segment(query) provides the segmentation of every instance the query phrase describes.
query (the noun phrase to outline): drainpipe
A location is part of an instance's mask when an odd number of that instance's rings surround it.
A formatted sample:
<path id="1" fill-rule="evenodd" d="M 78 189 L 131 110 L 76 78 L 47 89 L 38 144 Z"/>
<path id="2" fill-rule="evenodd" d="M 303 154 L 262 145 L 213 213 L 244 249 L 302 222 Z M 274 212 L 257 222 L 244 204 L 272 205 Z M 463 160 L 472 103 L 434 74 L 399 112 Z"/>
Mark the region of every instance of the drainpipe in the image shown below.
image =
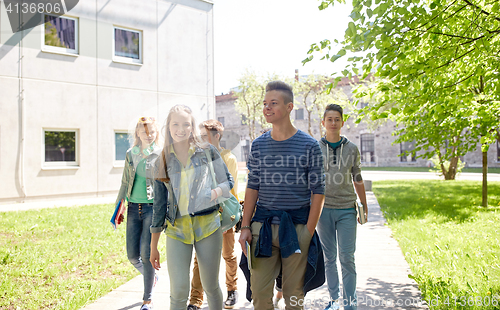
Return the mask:
<path id="1" fill-rule="evenodd" d="M 24 166 L 25 158 L 24 154 L 25 148 L 25 116 L 24 97 L 23 74 L 23 51 L 24 29 L 21 32 L 21 39 L 19 45 L 19 60 L 18 64 L 19 88 L 19 92 L 20 118 L 21 140 L 20 142 L 21 148 L 19 156 L 20 156 L 20 183 L 21 189 L 23 196 L 23 202 L 25 202 L 27 195 L 25 184 L 25 170 Z M 25 23 L 23 21 L 21 25 Z"/>

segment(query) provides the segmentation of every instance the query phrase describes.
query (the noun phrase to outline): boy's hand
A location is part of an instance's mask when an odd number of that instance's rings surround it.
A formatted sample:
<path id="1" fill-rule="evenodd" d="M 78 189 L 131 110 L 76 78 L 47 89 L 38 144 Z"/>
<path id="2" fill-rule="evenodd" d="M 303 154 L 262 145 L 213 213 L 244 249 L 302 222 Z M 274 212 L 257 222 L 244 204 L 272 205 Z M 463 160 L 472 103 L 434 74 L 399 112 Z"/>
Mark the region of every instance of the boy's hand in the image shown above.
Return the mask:
<path id="1" fill-rule="evenodd" d="M 160 256 L 159 252 L 157 248 L 151 248 L 150 259 L 150 261 L 154 269 L 158 270 L 161 268 L 160 263 Z"/>
<path id="2" fill-rule="evenodd" d="M 363 209 L 365 216 L 366 222 L 368 222 L 368 209 L 367 204 L 366 202 L 361 204 L 363 204 Z"/>
<path id="3" fill-rule="evenodd" d="M 248 257 L 246 246 L 245 242 L 248 242 L 250 245 L 252 241 L 252 233 L 250 229 L 243 229 L 240 231 L 240 235 L 239 242 L 241 247 L 244 254 Z"/>
<path id="4" fill-rule="evenodd" d="M 309 222 L 306 226 L 309 231 L 311 235 L 312 236 L 313 236 L 315 231 L 315 227 L 310 227 Z"/>
<path id="5" fill-rule="evenodd" d="M 365 218 L 365 223 L 368 222 L 368 211 L 367 204 L 362 202 L 363 207 L 363 211 Z M 357 220 L 360 225 L 361 223 L 359 217 L 358 216 Z"/>

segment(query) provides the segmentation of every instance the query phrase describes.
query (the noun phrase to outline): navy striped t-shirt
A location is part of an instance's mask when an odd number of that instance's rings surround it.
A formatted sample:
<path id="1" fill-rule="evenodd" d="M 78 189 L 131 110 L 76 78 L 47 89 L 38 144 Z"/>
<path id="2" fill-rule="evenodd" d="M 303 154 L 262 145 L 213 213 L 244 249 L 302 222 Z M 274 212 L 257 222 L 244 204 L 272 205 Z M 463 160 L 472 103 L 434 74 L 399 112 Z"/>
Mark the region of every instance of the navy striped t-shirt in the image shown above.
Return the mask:
<path id="1" fill-rule="evenodd" d="M 272 210 L 286 210 L 297 209 L 310 206 L 311 194 L 324 194 L 325 184 L 322 153 L 318 141 L 299 129 L 296 134 L 284 141 L 277 141 L 272 139 L 270 130 L 253 141 L 247 165 L 249 171 L 247 187 L 258 191 L 258 197 L 257 206 Z"/>

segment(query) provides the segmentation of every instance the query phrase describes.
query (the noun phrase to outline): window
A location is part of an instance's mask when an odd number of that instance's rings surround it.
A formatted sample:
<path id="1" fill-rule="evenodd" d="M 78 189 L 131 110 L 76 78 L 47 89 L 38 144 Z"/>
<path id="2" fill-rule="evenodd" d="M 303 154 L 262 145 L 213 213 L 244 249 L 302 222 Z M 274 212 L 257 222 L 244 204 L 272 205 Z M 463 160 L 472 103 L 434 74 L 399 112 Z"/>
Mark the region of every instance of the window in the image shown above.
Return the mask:
<path id="1" fill-rule="evenodd" d="M 61 53 L 78 54 L 78 19 L 67 17 L 60 17 L 49 15 L 44 15 L 44 32 L 42 32 L 43 38 L 43 51 Z"/>
<path id="2" fill-rule="evenodd" d="M 296 111 L 296 120 L 303 120 L 304 118 L 304 109 L 302 108 L 298 109 Z"/>
<path id="3" fill-rule="evenodd" d="M 249 161 L 248 160 L 250 148 L 250 142 L 249 140 L 245 140 L 245 144 L 241 146 L 242 160 L 245 162 Z"/>
<path id="4" fill-rule="evenodd" d="M 247 117 L 246 116 L 242 114 L 241 117 L 241 125 L 245 125 L 247 121 Z"/>
<path id="5" fill-rule="evenodd" d="M 118 27 L 114 27 L 114 55 L 113 60 L 118 62 L 122 62 L 134 64 L 142 64 L 142 32 L 136 30 L 132 30 Z"/>
<path id="6" fill-rule="evenodd" d="M 413 142 L 403 142 L 401 143 L 400 144 L 400 162 L 417 162 L 416 157 L 412 152 L 415 148 L 415 143 Z"/>
<path id="7" fill-rule="evenodd" d="M 218 117 L 218 121 L 224 126 L 225 126 L 224 119 L 224 117 Z"/>
<path id="8" fill-rule="evenodd" d="M 374 135 L 372 134 L 362 134 L 360 140 L 361 138 L 361 161 L 364 162 L 369 162 L 374 163 L 375 161 L 374 139 Z"/>
<path id="9" fill-rule="evenodd" d="M 126 152 L 130 147 L 130 144 L 128 138 L 128 133 L 124 132 L 115 132 L 115 160 L 118 161 L 125 160 Z"/>
<path id="10" fill-rule="evenodd" d="M 78 136 L 76 130 L 44 130 L 44 163 L 50 165 L 61 165 L 72 166 L 77 165 L 77 140 Z"/>

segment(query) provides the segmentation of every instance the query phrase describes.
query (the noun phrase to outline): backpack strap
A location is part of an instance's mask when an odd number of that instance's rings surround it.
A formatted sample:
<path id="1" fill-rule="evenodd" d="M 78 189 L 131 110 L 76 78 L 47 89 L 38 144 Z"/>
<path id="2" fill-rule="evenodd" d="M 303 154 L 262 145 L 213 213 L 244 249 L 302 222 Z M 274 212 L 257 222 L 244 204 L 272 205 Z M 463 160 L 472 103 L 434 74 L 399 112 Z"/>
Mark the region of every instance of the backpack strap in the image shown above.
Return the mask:
<path id="1" fill-rule="evenodd" d="M 208 162 L 209 167 L 211 172 L 213 182 L 212 187 L 216 185 L 217 183 L 215 176 L 215 174 L 213 166 L 212 157 L 209 150 L 208 149 L 204 149 L 204 151 L 206 155 Z"/>

